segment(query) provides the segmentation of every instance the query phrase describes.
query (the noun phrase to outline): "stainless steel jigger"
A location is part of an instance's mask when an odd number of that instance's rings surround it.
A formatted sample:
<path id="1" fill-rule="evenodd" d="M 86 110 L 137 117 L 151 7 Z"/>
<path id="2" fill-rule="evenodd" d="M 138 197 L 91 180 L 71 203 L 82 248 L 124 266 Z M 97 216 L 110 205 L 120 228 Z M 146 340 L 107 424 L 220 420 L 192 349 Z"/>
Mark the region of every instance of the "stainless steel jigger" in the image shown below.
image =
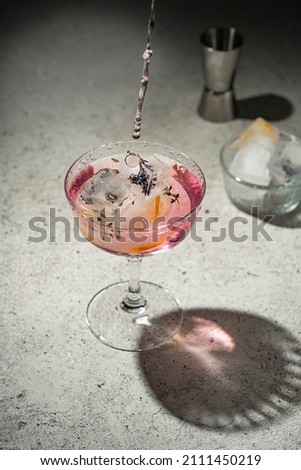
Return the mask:
<path id="1" fill-rule="evenodd" d="M 237 115 L 237 109 L 235 95 L 233 85 L 237 66 L 243 41 L 243 36 L 234 28 L 211 28 L 201 33 L 200 40 L 202 47 L 202 57 L 205 80 L 205 84 L 199 108 L 199 112 L 202 117 L 207 120 L 217 122 L 222 122 L 234 119 Z"/>

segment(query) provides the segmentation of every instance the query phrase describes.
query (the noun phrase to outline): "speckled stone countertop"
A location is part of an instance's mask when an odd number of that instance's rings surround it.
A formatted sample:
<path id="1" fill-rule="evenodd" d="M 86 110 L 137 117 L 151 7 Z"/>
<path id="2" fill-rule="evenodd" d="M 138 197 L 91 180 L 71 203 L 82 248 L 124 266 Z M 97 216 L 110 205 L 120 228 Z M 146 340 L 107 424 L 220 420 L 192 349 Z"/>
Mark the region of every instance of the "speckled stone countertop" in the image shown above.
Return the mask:
<path id="1" fill-rule="evenodd" d="M 233 206 L 226 196 L 219 161 L 219 152 L 225 140 L 242 130 L 255 117 L 262 114 L 288 133 L 301 134 L 300 37 L 299 17 L 290 1 L 275 11 L 263 2 L 260 9 L 251 2 L 213 2 L 210 6 L 191 0 L 183 2 L 158 1 L 149 87 L 146 95 L 142 139 L 162 142 L 184 151 L 201 164 L 207 179 L 207 192 L 203 205 L 203 219 L 218 217 L 210 231 L 201 230 L 203 241 L 195 242 L 190 238 L 168 253 L 146 259 L 142 262 L 142 278 L 160 283 L 176 293 L 186 314 L 180 339 L 150 352 L 131 353 L 114 350 L 98 342 L 85 324 L 85 307 L 94 293 L 109 283 L 127 279 L 126 261 L 95 249 L 90 243 L 66 242 L 63 223 L 56 223 L 54 241 L 50 241 L 49 210 L 54 207 L 56 216 L 71 217 L 63 189 L 63 177 L 73 160 L 87 149 L 106 142 L 130 138 L 136 106 L 150 2 L 114 2 L 1 2 L 1 186 L 1 305 L 3 328 L 1 347 L 4 369 L 3 449 L 300 449 L 300 390 L 301 354 L 300 344 L 301 210 L 264 226 L 272 242 L 259 234 L 257 241 L 254 235 L 256 221 Z M 203 85 L 198 34 L 208 26 L 233 25 L 243 33 L 245 40 L 235 82 L 236 94 L 239 101 L 240 117 L 230 122 L 217 124 L 205 121 L 196 113 Z M 240 230 L 249 236 L 244 243 L 234 242 L 229 234 L 229 220 L 235 216 L 244 216 L 247 222 Z M 39 243 L 30 242 L 29 220 L 42 216 L 48 239 Z M 210 337 L 211 326 L 219 337 L 236 345 L 230 352 Z M 213 241 L 223 227 L 227 230 L 222 242 Z M 194 340 L 199 330 L 201 341 Z"/>

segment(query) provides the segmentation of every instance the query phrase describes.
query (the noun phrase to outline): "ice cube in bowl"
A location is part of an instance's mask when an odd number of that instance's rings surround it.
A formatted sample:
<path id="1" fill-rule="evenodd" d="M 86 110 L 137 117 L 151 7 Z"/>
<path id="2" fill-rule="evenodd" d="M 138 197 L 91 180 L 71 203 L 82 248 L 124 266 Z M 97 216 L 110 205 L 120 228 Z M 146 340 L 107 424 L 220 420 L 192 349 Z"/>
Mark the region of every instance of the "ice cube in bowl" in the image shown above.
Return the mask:
<path id="1" fill-rule="evenodd" d="M 266 139 L 267 135 L 265 127 L 266 122 L 262 119 L 258 126 L 263 125 L 263 133 L 260 132 L 250 138 L 250 129 L 254 123 L 241 136 L 236 136 L 225 143 L 221 150 L 220 157 L 226 191 L 231 201 L 239 208 L 248 213 L 256 213 L 261 216 L 266 215 L 279 215 L 291 212 L 301 203 L 301 140 L 296 136 L 270 126 L 278 132 L 270 132 L 270 139 Z M 254 211 L 254 207 L 259 209 Z"/>

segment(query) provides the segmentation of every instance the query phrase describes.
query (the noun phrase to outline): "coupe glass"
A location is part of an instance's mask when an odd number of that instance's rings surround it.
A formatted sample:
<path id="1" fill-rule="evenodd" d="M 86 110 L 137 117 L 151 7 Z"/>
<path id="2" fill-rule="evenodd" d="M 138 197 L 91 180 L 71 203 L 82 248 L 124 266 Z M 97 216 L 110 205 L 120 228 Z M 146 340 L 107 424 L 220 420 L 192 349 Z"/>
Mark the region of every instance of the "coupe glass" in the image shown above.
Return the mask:
<path id="1" fill-rule="evenodd" d="M 86 320 L 89 327 L 98 340 L 113 348 L 130 351 L 139 351 L 161 346 L 174 337 L 179 331 L 182 321 L 182 312 L 178 301 L 166 288 L 150 282 L 140 281 L 140 265 L 143 257 L 161 253 L 174 247 L 185 238 L 195 220 L 205 193 L 205 178 L 199 166 L 190 158 L 183 153 L 161 144 L 143 141 L 122 141 L 114 143 L 106 144 L 86 152 L 73 163 L 65 176 L 65 191 L 81 233 L 97 247 L 110 253 L 127 257 L 129 268 L 129 280 L 112 284 L 103 288 L 92 297 L 86 309 Z M 106 265 L 99 270 L 105 278 Z"/>

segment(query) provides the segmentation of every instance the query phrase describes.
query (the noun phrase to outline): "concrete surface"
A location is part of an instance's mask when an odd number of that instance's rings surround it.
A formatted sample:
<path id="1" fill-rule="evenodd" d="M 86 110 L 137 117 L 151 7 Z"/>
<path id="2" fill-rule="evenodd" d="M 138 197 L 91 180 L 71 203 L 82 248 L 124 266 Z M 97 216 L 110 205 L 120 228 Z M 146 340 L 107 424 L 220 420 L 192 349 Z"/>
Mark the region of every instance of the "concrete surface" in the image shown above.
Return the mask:
<path id="1" fill-rule="evenodd" d="M 283 129 L 300 135 L 301 117 L 301 93 L 300 32 L 299 17 L 290 1 L 279 7 L 262 2 L 260 9 L 251 2 L 212 2 L 211 6 L 198 2 L 158 2 L 151 76 L 145 104 L 142 138 L 166 143 L 185 151 L 200 163 L 207 177 L 208 188 L 203 207 L 204 220 L 212 215 L 219 218 L 210 231 L 203 232 L 203 242 L 187 240 L 172 252 L 143 261 L 143 279 L 159 282 L 177 294 L 185 310 L 185 321 L 180 337 L 165 347 L 142 354 L 122 352 L 108 348 L 97 341 L 86 327 L 84 313 L 88 301 L 96 291 L 107 284 L 126 278 L 126 261 L 99 251 L 87 243 L 65 242 L 63 223 L 56 223 L 55 241 L 49 241 L 49 209 L 55 207 L 56 215 L 71 218 L 63 190 L 63 178 L 68 167 L 84 150 L 105 142 L 130 138 L 135 110 L 145 42 L 149 2 L 114 2 L 36 2 L 22 1 L 1 2 L 1 211 L 2 215 L 1 232 L 2 323 L 1 348 L 4 368 L 3 393 L 3 449 L 299 449 L 301 444 L 300 421 L 301 354 L 300 345 L 300 286 L 301 222 L 300 211 L 264 227 L 274 241 L 268 241 L 262 236 L 252 240 L 252 218 L 235 208 L 226 197 L 219 162 L 219 152 L 224 141 L 244 128 L 249 120 L 261 114 L 278 120 L 277 125 Z M 245 35 L 245 43 L 235 83 L 242 116 L 230 123 L 215 124 L 202 120 L 196 112 L 203 84 L 198 37 L 202 30 L 213 25 L 234 25 Z M 245 243 L 232 242 L 229 233 L 229 220 L 235 216 L 244 216 L 248 222 L 237 233 L 248 233 Z M 44 217 L 47 239 L 39 244 L 28 241 L 28 236 L 38 236 L 29 229 L 29 220 L 37 216 Z M 226 239 L 218 243 L 211 239 L 226 227 Z"/>

